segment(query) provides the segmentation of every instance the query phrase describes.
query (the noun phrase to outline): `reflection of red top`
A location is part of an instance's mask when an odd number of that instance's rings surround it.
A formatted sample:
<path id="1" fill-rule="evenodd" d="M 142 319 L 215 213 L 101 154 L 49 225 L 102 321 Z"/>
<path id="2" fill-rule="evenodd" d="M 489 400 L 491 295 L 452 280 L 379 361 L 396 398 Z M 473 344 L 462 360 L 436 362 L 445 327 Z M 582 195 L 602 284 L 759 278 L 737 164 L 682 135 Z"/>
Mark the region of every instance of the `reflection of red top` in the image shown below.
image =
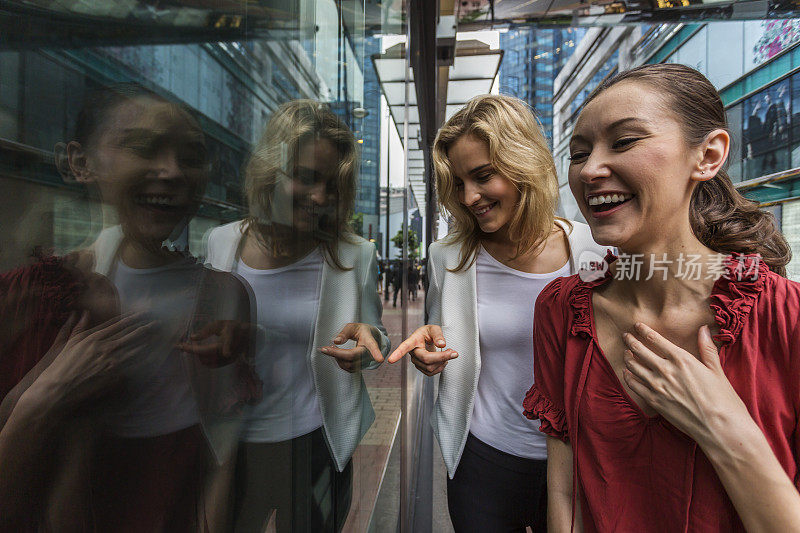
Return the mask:
<path id="1" fill-rule="evenodd" d="M 581 506 L 585 531 L 710 532 L 745 531 L 742 524 L 713 467 L 694 441 L 659 416 L 647 417 L 630 399 L 598 345 L 591 303 L 592 288 L 610 280 L 610 273 L 602 279 L 585 283 L 577 275 L 555 280 L 542 291 L 536 303 L 534 329 L 535 383 L 524 400 L 525 416 L 541 419 L 541 432 L 572 443 L 575 478 L 579 481 Z M 714 337 L 721 345 L 720 358 L 726 375 L 765 435 L 776 456 L 796 487 L 800 485 L 798 477 L 800 389 L 800 326 L 797 318 L 800 311 L 800 285 L 771 272 L 762 261 L 757 265 L 753 256 L 741 256 L 726 263 L 726 275 L 715 282 L 709 302 L 721 331 Z M 736 267 L 742 260 L 757 267 L 757 280 L 736 278 Z"/>
<path id="2" fill-rule="evenodd" d="M 59 330 L 66 321 L 71 311 L 78 309 L 77 302 L 85 286 L 70 269 L 66 268 L 61 258 L 47 257 L 33 264 L 0 274 L 0 401 L 33 368 L 51 347 Z"/>
<path id="3" fill-rule="evenodd" d="M 207 526 L 196 521 L 206 517 L 198 513 L 205 463 L 204 436 L 198 425 L 172 433 L 154 437 L 133 439 L 117 438 L 104 433 L 94 451 L 93 462 L 89 471 L 91 485 L 87 495 L 79 494 L 75 501 L 88 501 L 86 508 L 58 508 L 55 515 L 56 524 L 48 524 L 37 506 L 37 515 L 31 518 L 24 531 L 34 531 L 67 528 L 67 523 L 78 524 L 80 529 L 102 531 L 207 531 Z M 45 257 L 30 265 L 0 274 L 0 402 L 46 354 L 72 311 L 82 311 L 81 298 L 87 288 L 86 277 L 61 257 Z M 67 463 L 53 465 L 60 470 L 66 467 L 72 476 L 82 476 L 84 472 L 69 468 Z M 87 444 L 91 436 L 86 434 Z"/>

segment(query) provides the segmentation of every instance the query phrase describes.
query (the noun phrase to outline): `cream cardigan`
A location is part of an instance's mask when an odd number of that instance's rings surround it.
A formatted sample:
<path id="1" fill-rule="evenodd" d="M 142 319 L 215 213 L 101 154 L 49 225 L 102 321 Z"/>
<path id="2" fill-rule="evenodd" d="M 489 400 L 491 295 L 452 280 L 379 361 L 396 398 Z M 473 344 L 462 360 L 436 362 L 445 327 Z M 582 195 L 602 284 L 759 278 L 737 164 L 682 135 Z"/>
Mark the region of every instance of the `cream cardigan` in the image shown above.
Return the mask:
<path id="1" fill-rule="evenodd" d="M 450 360 L 439 376 L 439 388 L 431 422 L 442 453 L 449 477 L 453 477 L 461 457 L 468 434 L 481 365 L 477 307 L 476 268 L 474 263 L 466 269 L 456 272 L 448 271 L 458 265 L 460 246 L 446 238 L 430 245 L 428 270 L 430 278 L 426 301 L 429 324 L 440 325 L 449 348 L 455 349 L 460 357 Z M 572 230 L 563 222 L 557 221 L 567 233 L 570 251 L 570 275 L 575 274 L 587 257 L 602 259 L 607 249 L 593 242 L 588 225 L 572 221 Z M 520 416 L 522 416 L 522 403 L 524 398 L 520 397 Z"/>
<path id="2" fill-rule="evenodd" d="M 339 270 L 325 262 L 321 276 L 318 309 L 311 345 L 306 356 L 310 361 L 318 400 L 323 420 L 323 431 L 338 469 L 343 470 L 361 439 L 374 421 L 375 416 L 361 372 L 350 373 L 341 369 L 333 358 L 318 352 L 320 348 L 330 344 L 334 336 L 349 322 L 367 323 L 381 331 L 380 348 L 385 358 L 389 353 L 390 345 L 386 331 L 381 322 L 382 306 L 377 291 L 377 262 L 375 246 L 361 237 L 351 236 L 351 242 L 339 242 L 339 260 L 351 270 Z M 238 221 L 212 229 L 207 238 L 207 263 L 215 269 L 230 272 L 235 263 L 243 234 L 242 222 Z M 378 364 L 371 364 L 366 368 L 374 368 Z M 345 348 L 354 345 L 351 340 Z"/>

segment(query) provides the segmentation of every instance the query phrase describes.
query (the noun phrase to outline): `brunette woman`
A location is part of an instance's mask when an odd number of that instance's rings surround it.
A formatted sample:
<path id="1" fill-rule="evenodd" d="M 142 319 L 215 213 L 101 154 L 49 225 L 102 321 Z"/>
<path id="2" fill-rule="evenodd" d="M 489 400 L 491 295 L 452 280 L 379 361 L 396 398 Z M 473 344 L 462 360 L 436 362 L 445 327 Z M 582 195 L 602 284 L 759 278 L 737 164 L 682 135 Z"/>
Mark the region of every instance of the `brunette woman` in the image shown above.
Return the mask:
<path id="1" fill-rule="evenodd" d="M 710 532 L 800 530 L 798 394 L 800 285 L 783 278 L 790 251 L 771 216 L 737 193 L 724 169 L 731 144 L 723 105 L 713 85 L 697 71 L 681 65 L 661 64 L 632 69 L 602 84 L 588 99 L 575 127 L 570 144 L 569 183 L 597 242 L 619 248 L 619 257 L 602 276 L 574 276 L 553 282 L 538 297 L 534 322 L 535 382 L 524 403 L 528 416 L 541 419 L 541 430 L 548 435 L 549 523 L 553 531 L 676 531 Z"/>

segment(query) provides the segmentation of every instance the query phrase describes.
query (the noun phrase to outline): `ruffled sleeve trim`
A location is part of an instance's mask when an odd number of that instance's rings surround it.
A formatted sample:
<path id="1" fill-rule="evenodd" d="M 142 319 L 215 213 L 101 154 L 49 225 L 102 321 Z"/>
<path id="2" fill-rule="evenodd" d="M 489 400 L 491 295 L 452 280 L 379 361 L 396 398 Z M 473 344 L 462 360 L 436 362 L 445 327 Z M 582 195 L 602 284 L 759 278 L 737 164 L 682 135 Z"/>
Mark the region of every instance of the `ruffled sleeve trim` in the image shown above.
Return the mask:
<path id="1" fill-rule="evenodd" d="M 723 344 L 731 343 L 737 339 L 749 315 L 765 285 L 770 270 L 758 254 L 733 254 L 725 260 L 722 276 L 717 279 L 713 287 L 710 299 L 710 308 L 714 312 L 715 320 L 719 327 L 719 333 L 715 335 L 714 339 Z"/>
<path id="2" fill-rule="evenodd" d="M 524 409 L 523 414 L 529 419 L 534 420 L 539 419 L 541 423 L 539 430 L 549 436 L 563 440 L 567 440 L 567 428 L 565 411 L 555 406 L 534 384 L 526 394 L 523 404 Z"/>
<path id="3" fill-rule="evenodd" d="M 570 329 L 570 333 L 574 336 L 581 334 L 588 337 L 592 335 L 591 314 L 590 308 L 592 290 L 596 287 L 607 283 L 613 276 L 609 267 L 617 258 L 613 253 L 609 250 L 603 261 L 607 267 L 602 271 L 595 270 L 591 271 L 581 271 L 578 275 L 578 282 L 573 288 L 568 299 L 572 314 L 572 320 Z"/>

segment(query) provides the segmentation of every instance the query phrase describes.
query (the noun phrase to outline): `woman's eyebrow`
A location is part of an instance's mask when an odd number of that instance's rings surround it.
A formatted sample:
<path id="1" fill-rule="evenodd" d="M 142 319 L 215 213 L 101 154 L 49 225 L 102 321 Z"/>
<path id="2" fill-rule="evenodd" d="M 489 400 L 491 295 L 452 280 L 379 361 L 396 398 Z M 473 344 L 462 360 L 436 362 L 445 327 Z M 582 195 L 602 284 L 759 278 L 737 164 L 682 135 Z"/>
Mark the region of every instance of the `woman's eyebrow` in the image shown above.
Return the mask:
<path id="1" fill-rule="evenodd" d="M 624 125 L 632 125 L 636 126 L 638 125 L 645 126 L 650 124 L 650 121 L 639 117 L 626 117 L 613 122 L 607 126 L 607 129 L 611 130 Z"/>
<path id="2" fill-rule="evenodd" d="M 142 140 L 140 139 L 149 140 L 160 136 L 164 133 L 147 128 L 128 128 L 123 130 L 122 134 L 122 138 L 126 140 Z"/>
<path id="3" fill-rule="evenodd" d="M 645 127 L 651 124 L 651 122 L 645 119 L 638 117 L 624 117 L 613 122 L 602 128 L 609 131 L 610 131 L 625 125 L 629 125 L 635 127 L 640 126 Z M 580 134 L 574 134 L 570 140 L 570 145 L 574 142 L 582 142 L 587 143 L 588 139 Z"/>
<path id="4" fill-rule="evenodd" d="M 570 140 L 570 145 L 574 142 L 587 142 L 586 138 L 579 134 L 573 134 Z"/>
<path id="5" fill-rule="evenodd" d="M 487 164 L 480 165 L 472 169 L 467 173 L 469 174 L 474 174 L 491 167 L 491 163 L 485 163 Z"/>

